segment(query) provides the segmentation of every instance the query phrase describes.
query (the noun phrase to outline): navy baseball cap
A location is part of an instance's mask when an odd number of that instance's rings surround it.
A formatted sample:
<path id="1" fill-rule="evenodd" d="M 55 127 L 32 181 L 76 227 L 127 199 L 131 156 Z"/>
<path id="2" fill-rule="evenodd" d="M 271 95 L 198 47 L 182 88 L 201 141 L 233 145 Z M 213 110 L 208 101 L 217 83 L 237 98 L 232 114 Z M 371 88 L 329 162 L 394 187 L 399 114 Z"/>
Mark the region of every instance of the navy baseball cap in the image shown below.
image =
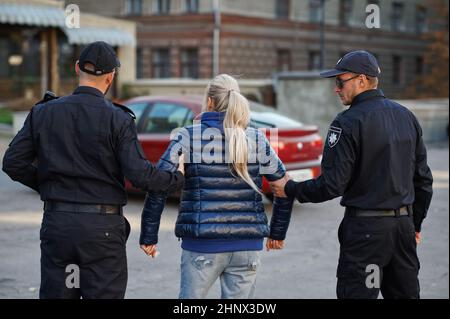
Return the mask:
<path id="1" fill-rule="evenodd" d="M 117 67 L 120 67 L 120 62 L 116 55 L 115 50 L 107 43 L 102 41 L 98 41 L 90 44 L 86 46 L 83 50 L 80 55 L 79 61 L 79 68 L 84 72 L 97 76 L 113 72 Z M 94 70 L 86 69 L 85 64 L 89 63 L 94 66 Z"/>
<path id="2" fill-rule="evenodd" d="M 355 51 L 348 53 L 342 58 L 337 62 L 335 69 L 330 70 L 320 73 L 320 76 L 324 78 L 336 77 L 337 76 L 349 72 L 357 74 L 362 74 L 373 77 L 377 77 L 381 74 L 381 70 L 378 63 L 377 59 L 369 52 L 360 50 L 361 51 Z"/>

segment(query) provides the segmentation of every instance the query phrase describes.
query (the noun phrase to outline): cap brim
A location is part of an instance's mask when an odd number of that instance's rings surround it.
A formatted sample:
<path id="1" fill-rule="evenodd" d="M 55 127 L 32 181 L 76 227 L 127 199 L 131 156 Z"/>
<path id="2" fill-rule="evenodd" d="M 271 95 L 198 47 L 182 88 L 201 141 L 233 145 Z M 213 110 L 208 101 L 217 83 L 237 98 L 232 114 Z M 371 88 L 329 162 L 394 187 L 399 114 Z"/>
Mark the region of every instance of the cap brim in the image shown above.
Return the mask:
<path id="1" fill-rule="evenodd" d="M 345 70 L 332 69 L 332 70 L 325 71 L 320 73 L 320 76 L 323 78 L 328 78 L 335 77 L 342 74 L 350 72 Z"/>

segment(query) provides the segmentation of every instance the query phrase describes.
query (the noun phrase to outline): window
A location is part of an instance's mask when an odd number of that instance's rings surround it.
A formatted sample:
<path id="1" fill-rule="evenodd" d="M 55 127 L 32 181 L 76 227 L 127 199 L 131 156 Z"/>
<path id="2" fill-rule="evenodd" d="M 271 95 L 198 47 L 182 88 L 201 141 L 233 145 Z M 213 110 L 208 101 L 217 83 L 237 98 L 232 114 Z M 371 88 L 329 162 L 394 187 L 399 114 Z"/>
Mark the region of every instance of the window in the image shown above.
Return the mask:
<path id="1" fill-rule="evenodd" d="M 199 69 L 198 54 L 198 50 L 196 49 L 185 49 L 181 50 L 181 61 L 180 65 L 181 69 L 181 77 L 186 78 L 193 78 L 195 79 L 199 77 Z"/>
<path id="2" fill-rule="evenodd" d="M 424 74 L 424 58 L 421 56 L 417 57 L 416 58 L 416 68 L 415 66 L 416 75 L 418 75 L 419 76 Z"/>
<path id="3" fill-rule="evenodd" d="M 135 122 L 138 123 L 148 105 L 146 102 L 142 102 L 144 103 L 136 103 L 127 105 L 128 109 L 129 107 L 133 112 L 135 114 L 136 118 Z"/>
<path id="4" fill-rule="evenodd" d="M 427 10 L 425 7 L 421 6 L 417 6 L 416 9 L 416 20 L 415 24 L 416 30 L 415 30 L 417 34 L 421 34 L 425 32 L 426 30 Z"/>
<path id="5" fill-rule="evenodd" d="M 0 38 L 0 78 L 5 78 L 9 76 L 10 74 L 10 66 L 8 61 L 9 57 L 9 42 L 8 38 Z"/>
<path id="6" fill-rule="evenodd" d="M 191 110 L 183 106 L 170 103 L 160 102 L 156 102 L 152 107 L 146 118 L 146 122 L 144 126 L 144 133 L 169 133 L 174 129 L 188 125 L 193 117 L 193 114 Z"/>
<path id="7" fill-rule="evenodd" d="M 288 50 L 278 50 L 277 53 L 277 71 L 280 72 L 291 71 L 291 52 Z"/>
<path id="8" fill-rule="evenodd" d="M 152 63 L 153 77 L 156 78 L 169 78 L 171 75 L 170 71 L 171 67 L 170 62 L 170 53 L 169 49 L 158 49 L 153 52 L 152 59 Z"/>
<path id="9" fill-rule="evenodd" d="M 276 0 L 276 17 L 282 19 L 287 19 L 289 18 L 290 10 L 290 0 Z"/>
<path id="10" fill-rule="evenodd" d="M 24 64 L 24 54 L 20 38 L 16 37 L 12 38 L 0 37 L 0 55 L 1 59 L 0 64 L 0 77 L 10 77 L 11 80 L 16 81 L 23 83 L 23 77 L 21 74 L 21 70 L 23 70 Z M 38 64 L 33 58 L 34 63 Z"/>
<path id="11" fill-rule="evenodd" d="M 186 2 L 186 12 L 191 13 L 198 13 L 199 11 L 199 0 L 185 0 Z"/>
<path id="12" fill-rule="evenodd" d="M 161 15 L 166 15 L 170 13 L 171 1 L 169 0 L 158 0 L 157 3 L 157 13 Z"/>
<path id="13" fill-rule="evenodd" d="M 400 31 L 402 27 L 402 23 L 404 11 L 404 3 L 394 2 L 392 5 L 391 24 L 391 29 L 394 31 Z"/>
<path id="14" fill-rule="evenodd" d="M 402 58 L 399 56 L 393 56 L 393 75 L 392 80 L 394 84 L 402 84 L 403 76 L 402 72 L 403 74 Z"/>
<path id="15" fill-rule="evenodd" d="M 143 78 L 143 55 L 142 48 L 137 48 L 136 51 L 136 77 L 139 79 Z"/>
<path id="16" fill-rule="evenodd" d="M 353 0 L 340 0 L 339 7 L 339 22 L 341 26 L 349 26 L 350 24 L 350 20 L 352 15 L 353 7 Z"/>
<path id="17" fill-rule="evenodd" d="M 322 4 L 321 6 L 322 1 L 320 0 L 310 0 L 309 3 L 309 18 L 311 23 L 317 23 L 321 22 L 321 16 Z"/>
<path id="18" fill-rule="evenodd" d="M 76 60 L 77 60 L 75 52 L 75 47 L 72 45 L 66 42 L 65 37 L 60 36 L 58 40 L 58 67 L 59 75 L 61 79 L 69 78 L 73 77 L 74 73 L 73 67 Z M 39 73 L 37 71 L 34 75 L 39 78 Z M 40 52 L 38 48 L 39 44 L 37 44 L 36 52 Z M 25 60 L 33 61 L 29 58 Z"/>
<path id="19" fill-rule="evenodd" d="M 316 71 L 321 69 L 321 57 L 320 52 L 316 51 L 313 51 L 309 52 L 309 58 L 308 69 L 311 71 Z"/>
<path id="20" fill-rule="evenodd" d="M 142 0 L 126 0 L 125 7 L 125 14 L 132 15 L 141 15 L 142 13 Z"/>

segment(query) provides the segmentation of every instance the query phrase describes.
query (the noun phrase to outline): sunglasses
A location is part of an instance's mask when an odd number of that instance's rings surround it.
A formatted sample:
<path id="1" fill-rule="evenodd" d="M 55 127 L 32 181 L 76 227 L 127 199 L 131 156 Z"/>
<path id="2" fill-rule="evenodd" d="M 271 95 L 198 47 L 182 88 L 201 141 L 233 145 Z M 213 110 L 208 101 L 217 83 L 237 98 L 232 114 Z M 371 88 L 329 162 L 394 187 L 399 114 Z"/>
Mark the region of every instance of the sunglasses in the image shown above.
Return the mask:
<path id="1" fill-rule="evenodd" d="M 336 77 L 335 80 L 335 84 L 338 89 L 342 89 L 344 87 L 345 83 L 356 78 L 360 76 L 359 74 L 355 76 L 345 80 L 340 79 Z"/>

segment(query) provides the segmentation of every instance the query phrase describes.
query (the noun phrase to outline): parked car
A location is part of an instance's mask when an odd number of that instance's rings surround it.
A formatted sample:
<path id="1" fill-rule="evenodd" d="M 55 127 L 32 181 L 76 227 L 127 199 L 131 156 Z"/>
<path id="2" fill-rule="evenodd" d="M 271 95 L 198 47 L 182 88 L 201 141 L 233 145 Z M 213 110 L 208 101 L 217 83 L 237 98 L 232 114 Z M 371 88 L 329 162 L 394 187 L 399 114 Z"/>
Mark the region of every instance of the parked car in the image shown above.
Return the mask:
<path id="1" fill-rule="evenodd" d="M 250 101 L 251 115 L 251 125 L 260 129 L 264 129 L 270 141 L 270 129 L 276 128 L 278 133 L 278 143 L 271 144 L 284 164 L 290 176 L 297 181 L 305 180 L 319 176 L 321 172 L 320 168 L 323 146 L 323 141 L 319 134 L 317 126 L 308 126 L 279 114 L 272 108 Z M 123 103 L 135 112 L 138 137 L 146 156 L 152 163 L 156 164 L 168 146 L 170 134 L 175 128 L 191 125 L 196 117 L 201 113 L 203 96 L 145 96 L 131 99 Z M 263 184 L 263 192 L 270 196 L 271 192 L 268 183 L 264 179 Z M 131 192 L 137 192 L 127 180 L 126 189 Z"/>

